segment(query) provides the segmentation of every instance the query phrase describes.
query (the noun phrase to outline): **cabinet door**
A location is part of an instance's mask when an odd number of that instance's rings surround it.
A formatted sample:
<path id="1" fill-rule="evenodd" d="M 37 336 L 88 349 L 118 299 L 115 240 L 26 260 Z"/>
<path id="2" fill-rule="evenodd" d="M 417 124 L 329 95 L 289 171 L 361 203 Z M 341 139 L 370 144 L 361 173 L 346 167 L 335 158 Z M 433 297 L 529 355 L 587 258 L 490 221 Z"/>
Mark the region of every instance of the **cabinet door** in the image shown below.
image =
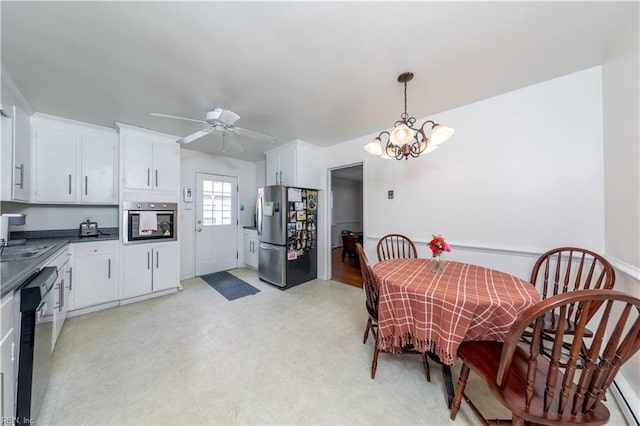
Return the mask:
<path id="1" fill-rule="evenodd" d="M 14 152 L 13 163 L 13 170 L 12 199 L 22 201 L 30 201 L 31 181 L 31 140 L 30 117 L 21 109 L 14 106 L 13 125 L 13 148 Z"/>
<path id="2" fill-rule="evenodd" d="M 72 203 L 76 201 L 76 133 L 64 130 L 41 127 L 36 130 L 36 202 L 51 202 Z"/>
<path id="3" fill-rule="evenodd" d="M 248 231 L 245 231 L 244 236 L 244 262 L 246 266 L 249 266 L 250 259 L 252 252 L 252 239 Z"/>
<path id="4" fill-rule="evenodd" d="M 266 186 L 275 185 L 279 184 L 280 179 L 279 174 L 280 169 L 279 160 L 279 153 L 269 153 L 266 157 Z"/>
<path id="5" fill-rule="evenodd" d="M 256 236 L 256 238 L 251 238 L 250 241 L 250 254 L 248 266 L 256 270 L 258 269 L 258 254 L 259 240 Z"/>
<path id="6" fill-rule="evenodd" d="M 114 175 L 114 169 L 116 154 L 116 140 L 95 135 L 83 134 L 81 144 L 81 201 L 87 203 L 100 203 L 117 204 Z"/>
<path id="7" fill-rule="evenodd" d="M 151 189 L 152 159 L 152 142 L 151 138 L 146 138 L 138 136 L 126 135 L 123 140 L 124 162 L 122 166 L 124 169 L 124 187 L 130 189 Z"/>
<path id="8" fill-rule="evenodd" d="M 280 184 L 289 186 L 293 186 L 297 185 L 296 172 L 296 148 L 284 148 L 280 153 L 280 167 L 281 177 Z"/>
<path id="9" fill-rule="evenodd" d="M 179 283 L 178 270 L 177 244 L 164 244 L 153 247 L 153 292 L 178 287 Z"/>
<path id="10" fill-rule="evenodd" d="M 150 245 L 145 244 L 143 245 L 122 247 L 122 266 L 124 271 L 123 276 L 124 280 L 123 287 L 123 297 L 128 298 L 151 293 L 152 289 L 152 249 Z"/>
<path id="11" fill-rule="evenodd" d="M 1 403 L 2 410 L 0 417 L 10 420 L 14 415 L 15 374 L 14 369 L 15 346 L 14 343 L 14 329 L 11 329 L 0 341 L 0 381 L 2 404 Z"/>
<path id="12" fill-rule="evenodd" d="M 76 309 L 108 302 L 116 300 L 116 276 L 115 265 L 113 254 L 99 254 L 91 256 L 76 256 L 72 288 L 73 302 L 73 308 Z"/>
<path id="13" fill-rule="evenodd" d="M 153 156 L 152 185 L 153 189 L 165 191 L 176 191 L 178 187 L 177 176 L 177 172 L 179 164 L 179 147 L 176 143 L 166 142 L 153 142 Z"/>

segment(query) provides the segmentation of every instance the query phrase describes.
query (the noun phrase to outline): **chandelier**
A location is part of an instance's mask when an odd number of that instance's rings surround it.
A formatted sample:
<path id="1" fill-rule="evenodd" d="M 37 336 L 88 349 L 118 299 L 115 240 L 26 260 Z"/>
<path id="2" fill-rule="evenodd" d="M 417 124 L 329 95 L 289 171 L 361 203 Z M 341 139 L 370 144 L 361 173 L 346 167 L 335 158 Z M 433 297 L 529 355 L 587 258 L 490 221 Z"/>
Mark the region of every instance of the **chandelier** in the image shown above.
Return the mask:
<path id="1" fill-rule="evenodd" d="M 400 119 L 394 123 L 394 128 L 391 132 L 383 131 L 363 148 L 369 153 L 386 159 L 390 159 L 394 158 L 398 160 L 416 157 L 423 153 L 430 152 L 438 148 L 438 145 L 449 139 L 454 132 L 454 129 L 438 124 L 431 120 L 426 121 L 419 128 L 415 128 L 416 118 L 408 115 L 407 110 L 407 83 L 413 79 L 414 74 L 410 72 L 406 72 L 398 76 L 398 82 L 404 83 L 404 111 L 401 115 Z M 430 131 L 430 137 L 427 137 L 425 130 Z"/>

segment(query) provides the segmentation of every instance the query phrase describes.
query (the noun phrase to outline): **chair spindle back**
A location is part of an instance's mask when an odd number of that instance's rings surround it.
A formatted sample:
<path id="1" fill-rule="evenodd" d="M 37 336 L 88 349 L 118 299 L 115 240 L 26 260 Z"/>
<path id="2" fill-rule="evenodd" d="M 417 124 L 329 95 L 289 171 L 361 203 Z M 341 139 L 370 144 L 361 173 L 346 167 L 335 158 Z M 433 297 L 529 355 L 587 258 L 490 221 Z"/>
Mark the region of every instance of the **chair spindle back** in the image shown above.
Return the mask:
<path id="1" fill-rule="evenodd" d="M 378 301 L 379 295 L 377 285 L 377 283 L 374 278 L 372 269 L 369 263 L 368 258 L 362 246 L 358 243 L 356 243 L 356 249 L 360 259 L 360 266 L 363 283 L 363 287 L 366 297 L 366 306 L 370 316 L 377 320 L 378 314 Z"/>
<path id="2" fill-rule="evenodd" d="M 417 250 L 415 244 L 406 236 L 399 234 L 388 234 L 381 238 L 377 245 L 377 253 L 379 261 L 402 258 L 417 258 Z"/>

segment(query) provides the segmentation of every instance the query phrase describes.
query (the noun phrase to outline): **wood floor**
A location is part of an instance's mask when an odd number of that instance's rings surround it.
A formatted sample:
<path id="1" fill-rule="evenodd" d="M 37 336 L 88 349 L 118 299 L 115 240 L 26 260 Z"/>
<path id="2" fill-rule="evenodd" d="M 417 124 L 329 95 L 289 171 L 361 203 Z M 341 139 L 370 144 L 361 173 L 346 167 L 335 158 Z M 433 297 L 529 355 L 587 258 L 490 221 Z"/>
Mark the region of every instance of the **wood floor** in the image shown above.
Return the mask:
<path id="1" fill-rule="evenodd" d="M 342 262 L 342 247 L 339 247 L 332 249 L 332 280 L 362 288 L 362 281 L 360 267 L 353 258 L 345 257 L 344 262 Z"/>

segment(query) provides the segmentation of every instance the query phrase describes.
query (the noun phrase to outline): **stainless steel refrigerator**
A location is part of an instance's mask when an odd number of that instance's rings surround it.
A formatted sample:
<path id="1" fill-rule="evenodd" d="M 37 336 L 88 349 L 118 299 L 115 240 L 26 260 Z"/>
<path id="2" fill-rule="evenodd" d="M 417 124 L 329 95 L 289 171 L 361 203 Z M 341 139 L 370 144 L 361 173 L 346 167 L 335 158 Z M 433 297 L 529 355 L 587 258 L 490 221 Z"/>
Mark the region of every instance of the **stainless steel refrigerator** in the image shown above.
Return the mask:
<path id="1" fill-rule="evenodd" d="M 281 287 L 289 287 L 315 279 L 317 275 L 317 248 L 318 190 L 277 185 L 264 187 L 259 189 L 256 205 L 256 215 L 259 240 L 259 279 Z"/>

